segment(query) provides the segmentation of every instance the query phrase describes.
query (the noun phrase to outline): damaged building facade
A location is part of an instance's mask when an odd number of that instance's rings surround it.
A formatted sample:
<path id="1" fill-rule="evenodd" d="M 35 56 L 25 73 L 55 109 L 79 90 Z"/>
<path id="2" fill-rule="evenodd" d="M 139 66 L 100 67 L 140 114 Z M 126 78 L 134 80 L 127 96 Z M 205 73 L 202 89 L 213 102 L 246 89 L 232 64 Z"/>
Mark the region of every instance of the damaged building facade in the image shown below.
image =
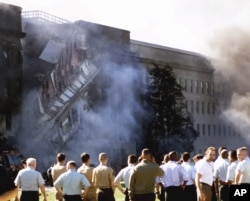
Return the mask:
<path id="1" fill-rule="evenodd" d="M 22 9 L 16 6 L 0 3 L 0 69 L 0 137 L 2 140 L 7 139 L 13 143 L 16 143 L 14 138 L 18 133 L 18 129 L 20 125 L 20 119 L 18 115 L 21 109 L 22 97 L 22 51 L 21 40 L 24 36 L 21 25 L 21 13 Z M 2 144 L 1 149 L 5 148 Z"/>
<path id="2" fill-rule="evenodd" d="M 18 139 L 19 145 L 25 154 L 32 153 L 33 157 L 42 153 L 49 156 L 44 163 L 48 165 L 48 161 L 54 162 L 57 151 L 74 150 L 73 152 L 67 153 L 69 157 L 79 161 L 79 156 L 82 151 L 88 151 L 95 159 L 100 151 L 107 151 L 110 157 L 112 157 L 118 166 L 123 163 L 128 154 L 138 152 L 138 127 L 134 122 L 138 123 L 140 109 L 136 103 L 128 104 L 136 114 L 120 110 L 120 104 L 133 102 L 136 97 L 136 86 L 145 86 L 147 72 L 142 70 L 137 73 L 145 79 L 139 80 L 133 79 L 134 68 L 140 66 L 151 68 L 153 63 L 161 67 L 167 65 L 173 67 L 178 83 L 183 87 L 183 93 L 186 99 L 186 109 L 193 117 L 194 127 L 200 134 L 194 145 L 196 153 L 203 153 L 205 148 L 212 145 L 216 147 L 223 146 L 230 148 L 236 148 L 242 145 L 242 138 L 235 130 L 220 119 L 219 97 L 225 95 L 225 86 L 214 79 L 213 66 L 205 56 L 192 52 L 131 40 L 129 31 L 83 21 L 71 22 L 41 11 L 22 12 L 22 29 L 20 20 L 18 34 L 14 34 L 16 43 L 15 50 L 18 57 L 10 61 L 18 63 L 13 64 L 18 70 L 18 76 L 12 76 L 8 83 L 19 89 L 11 88 L 22 95 L 18 96 L 22 103 L 20 119 L 12 119 L 12 122 L 19 122 L 14 129 L 8 129 L 9 125 L 7 120 L 6 111 L 1 111 L 1 129 L 5 128 L 4 135 L 10 135 L 6 131 L 11 130 L 13 135 Z M 133 68 L 126 77 L 126 83 L 123 89 L 111 88 L 112 83 L 118 85 L 125 81 L 122 76 L 118 78 L 118 84 L 110 78 L 109 74 L 115 74 L 115 69 L 122 69 L 125 65 Z M 1 30 L 1 70 L 5 69 L 6 53 L 6 32 Z M 105 109 L 97 108 L 95 112 L 90 108 L 94 101 L 103 100 L 107 99 Z M 5 85 L 1 78 L 1 94 L 5 91 Z M 118 99 L 114 94 L 123 93 L 122 100 Z M 114 106 L 112 102 L 120 102 Z M 104 96 L 112 95 L 109 99 Z M 20 80 L 20 84 L 13 84 Z M 101 110 L 104 114 L 99 116 Z M 105 90 L 110 86 L 110 91 Z M 134 60 L 140 63 L 134 64 Z M 124 127 L 130 127 L 129 131 Z M 22 37 L 22 48 L 20 41 Z M 20 14 L 21 10 L 16 10 Z"/>

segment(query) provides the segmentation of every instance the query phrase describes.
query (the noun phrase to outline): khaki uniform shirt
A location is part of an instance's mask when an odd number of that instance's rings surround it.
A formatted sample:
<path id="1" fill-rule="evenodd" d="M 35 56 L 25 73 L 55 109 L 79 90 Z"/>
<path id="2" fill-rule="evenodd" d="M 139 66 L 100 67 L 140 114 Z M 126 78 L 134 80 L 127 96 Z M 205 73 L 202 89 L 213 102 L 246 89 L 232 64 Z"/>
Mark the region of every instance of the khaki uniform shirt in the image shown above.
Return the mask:
<path id="1" fill-rule="evenodd" d="M 88 180 L 91 185 L 89 188 L 88 192 L 86 197 L 87 197 L 88 200 L 97 200 L 95 199 L 96 197 L 96 189 L 93 184 L 92 181 L 93 169 L 95 168 L 85 165 L 84 163 L 82 166 L 78 168 L 77 172 L 82 174 L 85 175 L 85 176 Z"/>
<path id="2" fill-rule="evenodd" d="M 59 176 L 63 173 L 67 171 L 65 166 L 64 166 L 57 164 L 53 166 L 51 170 L 52 177 L 54 182 L 56 181 Z"/>
<path id="3" fill-rule="evenodd" d="M 130 197 L 133 197 L 133 195 L 138 194 L 143 194 L 154 193 L 155 185 L 156 181 L 156 177 L 158 176 L 160 177 L 164 175 L 164 171 L 156 164 L 144 159 L 140 163 L 135 166 L 131 173 L 129 181 L 129 193 Z"/>
<path id="4" fill-rule="evenodd" d="M 112 185 L 114 181 L 113 169 L 104 165 L 100 165 L 95 168 L 94 167 L 92 181 L 95 187 L 102 188 L 112 188 Z"/>

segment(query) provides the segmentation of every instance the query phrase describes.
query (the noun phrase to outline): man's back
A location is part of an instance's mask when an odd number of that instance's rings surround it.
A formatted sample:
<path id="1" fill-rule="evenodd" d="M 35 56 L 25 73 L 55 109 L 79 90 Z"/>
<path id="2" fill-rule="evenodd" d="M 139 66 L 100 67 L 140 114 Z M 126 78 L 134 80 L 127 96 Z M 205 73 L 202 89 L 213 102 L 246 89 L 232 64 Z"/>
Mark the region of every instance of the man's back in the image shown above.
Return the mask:
<path id="1" fill-rule="evenodd" d="M 61 174 L 66 172 L 67 171 L 65 166 L 63 165 L 57 164 L 53 166 L 51 170 L 51 174 L 54 182 L 55 181 L 57 180 L 57 179 Z"/>

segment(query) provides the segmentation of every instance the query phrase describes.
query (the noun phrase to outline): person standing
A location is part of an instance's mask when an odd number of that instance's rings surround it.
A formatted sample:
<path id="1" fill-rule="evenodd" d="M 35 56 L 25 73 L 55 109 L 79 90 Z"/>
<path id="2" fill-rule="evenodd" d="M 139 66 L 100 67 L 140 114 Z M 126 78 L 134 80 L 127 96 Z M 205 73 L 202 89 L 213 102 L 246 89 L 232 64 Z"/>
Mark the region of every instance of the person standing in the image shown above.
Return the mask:
<path id="1" fill-rule="evenodd" d="M 115 187 L 114 182 L 113 168 L 107 166 L 108 160 L 107 154 L 105 153 L 100 153 L 98 158 L 100 163 L 97 167 L 94 168 L 93 173 L 92 181 L 94 185 L 97 189 L 97 201 L 115 201 L 114 194 Z"/>
<path id="2" fill-rule="evenodd" d="M 196 174 L 195 181 L 197 193 L 198 200 L 201 201 L 210 201 L 212 200 L 212 196 L 213 176 L 213 162 L 216 156 L 216 149 L 213 147 L 208 147 L 205 153 L 205 154 L 204 158 L 199 161 L 199 165 L 196 166 Z"/>
<path id="3" fill-rule="evenodd" d="M 54 183 L 57 192 L 64 197 L 65 201 L 82 201 L 82 197 L 85 198 L 88 191 L 88 187 L 91 185 L 85 176 L 77 172 L 76 169 L 77 165 L 76 165 L 75 161 L 68 161 L 66 167 L 67 171 L 66 172 L 61 174 Z M 82 195 L 82 189 L 84 189 L 84 193 Z"/>
<path id="4" fill-rule="evenodd" d="M 52 182 L 52 186 L 53 186 L 53 182 L 56 181 L 59 176 L 67 171 L 65 164 L 66 160 L 66 155 L 63 153 L 58 153 L 56 157 L 57 163 L 50 169 L 51 171 Z M 59 194 L 56 192 L 55 196 L 56 200 L 61 201 L 63 201 L 63 197 Z"/>
<path id="5" fill-rule="evenodd" d="M 27 167 L 19 171 L 16 177 L 14 182 L 16 186 L 22 189 L 20 200 L 21 201 L 39 201 L 39 187 L 43 196 L 43 200 L 45 201 L 47 200 L 45 188 L 44 183 L 45 183 L 43 178 L 42 177 L 41 173 L 35 170 L 36 168 L 36 159 L 34 158 L 28 158 L 26 161 L 26 163 Z"/>
<path id="6" fill-rule="evenodd" d="M 128 189 L 129 185 L 129 178 L 132 170 L 136 164 L 137 164 L 138 160 L 137 156 L 133 155 L 129 155 L 127 161 L 128 166 L 124 168 L 121 170 L 120 171 L 115 178 L 114 181 L 115 184 L 121 192 L 125 194 L 125 201 L 129 201 Z M 125 191 L 122 187 L 120 183 L 122 181 L 124 181 L 125 187 Z"/>
<path id="7" fill-rule="evenodd" d="M 230 192 L 229 191 L 229 187 L 227 183 L 226 182 L 227 170 L 229 165 L 228 158 L 228 151 L 225 149 L 223 149 L 220 153 L 220 159 L 217 164 L 214 168 L 214 182 L 215 190 L 217 197 L 218 200 L 225 201 L 229 201 L 229 196 Z"/>
<path id="8" fill-rule="evenodd" d="M 193 201 L 197 201 L 197 196 L 195 184 L 195 168 L 190 163 L 190 153 L 186 152 L 185 151 L 182 155 L 183 164 L 182 162 L 181 166 L 183 167 L 187 174 L 187 181 L 185 189 L 184 187 L 183 196 L 184 200 Z"/>
<path id="9" fill-rule="evenodd" d="M 228 152 L 230 153 L 229 154 L 228 158 L 230 162 L 230 164 L 228 168 L 227 173 L 226 181 L 228 185 L 235 184 L 235 175 L 237 164 L 238 166 L 237 154 L 236 150 L 232 150 Z"/>
<path id="10" fill-rule="evenodd" d="M 236 168 L 235 183 L 238 184 L 246 184 L 250 185 L 250 160 L 248 156 L 248 152 L 246 147 L 241 147 L 237 149 L 237 156 L 239 160 L 239 162 Z"/>
<path id="11" fill-rule="evenodd" d="M 154 193 L 156 181 L 156 177 L 162 177 L 164 173 L 162 169 L 160 168 L 158 164 L 156 164 L 153 156 L 151 152 L 148 148 L 146 148 L 142 150 L 141 158 L 141 162 L 136 165 L 132 171 L 130 176 L 129 183 L 129 194 L 130 200 L 135 201 L 154 201 L 155 199 L 155 193 Z"/>
<path id="12" fill-rule="evenodd" d="M 90 184 L 91 184 L 85 197 L 85 200 L 88 201 L 96 201 L 96 189 L 93 184 L 92 181 L 93 170 L 94 168 L 90 166 L 91 162 L 90 159 L 90 155 L 88 153 L 84 152 L 85 153 L 82 153 L 80 157 L 81 157 L 82 165 L 78 168 L 77 172 L 81 174 L 85 175 L 85 176 L 88 180 Z"/>
<path id="13" fill-rule="evenodd" d="M 176 151 L 172 151 L 168 154 L 169 156 L 169 162 L 161 166 L 164 172 L 164 174 L 160 179 L 164 187 L 167 194 L 166 199 L 166 201 L 171 201 L 182 200 L 182 195 L 188 180 L 188 175 L 184 168 L 179 164 L 177 163 L 178 159 L 178 155 Z"/>

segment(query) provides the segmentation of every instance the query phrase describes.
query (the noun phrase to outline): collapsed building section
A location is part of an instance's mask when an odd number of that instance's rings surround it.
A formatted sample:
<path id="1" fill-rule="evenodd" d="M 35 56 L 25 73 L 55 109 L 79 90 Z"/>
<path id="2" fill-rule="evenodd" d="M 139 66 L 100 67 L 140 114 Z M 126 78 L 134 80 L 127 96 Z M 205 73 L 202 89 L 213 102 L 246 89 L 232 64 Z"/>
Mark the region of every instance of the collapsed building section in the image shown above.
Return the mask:
<path id="1" fill-rule="evenodd" d="M 23 38 L 25 34 L 22 32 L 21 23 L 21 8 L 16 6 L 0 3 L 0 68 L 0 137 L 1 139 L 14 137 L 17 134 L 20 121 L 21 120 L 17 117 L 17 113 L 20 112 L 22 95 L 22 53 L 21 38 Z M 1 144 L 1 148 L 4 148 Z"/>

